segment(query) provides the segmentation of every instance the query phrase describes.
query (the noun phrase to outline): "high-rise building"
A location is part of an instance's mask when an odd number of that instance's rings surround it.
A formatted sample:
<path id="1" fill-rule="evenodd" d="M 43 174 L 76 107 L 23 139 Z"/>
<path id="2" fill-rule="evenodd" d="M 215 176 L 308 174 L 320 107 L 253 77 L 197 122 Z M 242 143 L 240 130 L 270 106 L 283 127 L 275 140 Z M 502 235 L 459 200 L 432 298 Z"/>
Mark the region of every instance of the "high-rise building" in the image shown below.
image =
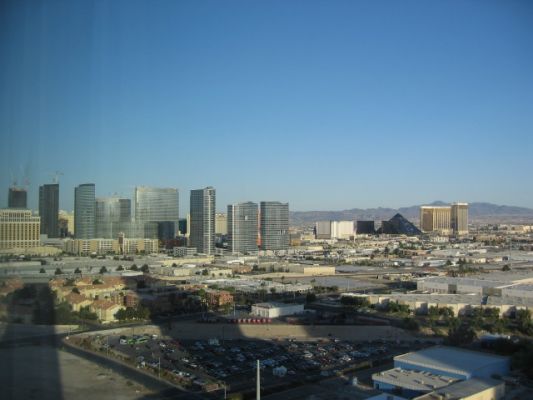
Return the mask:
<path id="1" fill-rule="evenodd" d="M 59 237 L 59 184 L 45 184 L 39 187 L 39 215 L 41 219 L 40 230 L 40 234 L 45 234 L 50 238 L 55 238 Z"/>
<path id="2" fill-rule="evenodd" d="M 187 236 L 188 229 L 187 226 L 188 218 L 181 218 L 179 221 L 179 234 L 185 236 Z"/>
<path id="3" fill-rule="evenodd" d="M 268 201 L 264 201 L 260 203 L 260 241 L 262 250 L 286 250 L 289 246 L 289 207 L 288 203 L 284 203 Z"/>
<path id="4" fill-rule="evenodd" d="M 0 249 L 32 248 L 40 246 L 40 217 L 33 216 L 31 210 L 2 209 L 0 212 Z"/>
<path id="5" fill-rule="evenodd" d="M 331 221 L 331 235 L 333 239 L 349 239 L 353 237 L 355 233 L 355 226 L 354 221 Z"/>
<path id="6" fill-rule="evenodd" d="M 161 240 L 162 240 L 166 241 L 175 239 L 176 235 L 176 231 L 179 231 L 179 223 L 177 229 L 176 226 L 174 222 L 172 221 L 164 221 L 162 222 L 158 222 L 157 224 L 158 228 L 158 232 L 157 237 Z"/>
<path id="7" fill-rule="evenodd" d="M 216 194 L 215 189 L 211 187 L 207 187 L 203 189 L 192 190 L 190 196 L 190 215 L 189 238 L 189 247 L 195 247 L 199 253 L 212 254 L 215 252 L 215 216 Z"/>
<path id="8" fill-rule="evenodd" d="M 324 239 L 328 240 L 331 239 L 331 221 L 317 221 L 315 224 L 315 238 L 318 239 Z"/>
<path id="9" fill-rule="evenodd" d="M 371 221 L 358 220 L 357 222 L 356 229 L 356 233 L 359 234 L 374 234 L 375 232 L 375 223 L 373 220 Z"/>
<path id="10" fill-rule="evenodd" d="M 98 238 L 117 238 L 119 233 L 129 229 L 131 221 L 131 201 L 132 200 L 114 197 L 107 198 L 96 198 L 96 217 L 95 236 Z"/>
<path id="11" fill-rule="evenodd" d="M 15 187 L 14 186 L 9 188 L 8 197 L 8 208 L 12 208 L 27 209 L 27 190 L 23 188 Z"/>
<path id="12" fill-rule="evenodd" d="M 59 210 L 59 225 L 60 237 L 68 237 L 68 236 L 73 234 L 74 230 L 74 213 L 72 212 L 68 212 L 63 210 Z"/>
<path id="13" fill-rule="evenodd" d="M 245 202 L 228 205 L 227 212 L 227 224 L 228 244 L 229 250 L 233 253 L 244 253 L 257 252 L 258 248 L 257 242 L 258 236 L 258 204 L 251 202 Z"/>
<path id="14" fill-rule="evenodd" d="M 228 233 L 228 222 L 227 215 L 223 213 L 216 213 L 215 218 L 215 234 L 220 235 L 227 235 Z"/>
<path id="15" fill-rule="evenodd" d="M 137 223 L 150 222 L 174 222 L 174 234 L 178 234 L 179 220 L 179 193 L 177 188 L 163 188 L 141 187 L 135 187 L 135 220 Z"/>
<path id="16" fill-rule="evenodd" d="M 449 235 L 451 232 L 451 206 L 420 206 L 420 229 L 425 233 L 433 232 L 444 235 Z"/>
<path id="17" fill-rule="evenodd" d="M 349 239 L 355 235 L 355 225 L 353 221 L 319 221 L 315 223 L 315 235 L 316 239 Z"/>
<path id="18" fill-rule="evenodd" d="M 464 235 L 468 234 L 468 203 L 452 203 L 451 208 L 451 227 L 455 235 Z"/>
<path id="19" fill-rule="evenodd" d="M 90 183 L 86 184 L 81 184 L 75 188 L 74 225 L 75 225 L 74 234 L 77 239 L 91 239 L 95 237 L 96 208 L 95 189 L 95 184 Z"/>

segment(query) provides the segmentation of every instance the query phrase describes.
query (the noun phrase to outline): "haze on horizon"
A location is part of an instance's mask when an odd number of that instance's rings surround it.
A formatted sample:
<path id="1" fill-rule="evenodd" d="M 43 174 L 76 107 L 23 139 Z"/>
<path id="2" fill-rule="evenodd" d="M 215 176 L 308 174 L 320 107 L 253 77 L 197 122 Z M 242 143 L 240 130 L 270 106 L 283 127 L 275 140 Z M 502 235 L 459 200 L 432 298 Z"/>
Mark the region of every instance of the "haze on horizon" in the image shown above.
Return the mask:
<path id="1" fill-rule="evenodd" d="M 189 190 L 212 185 L 217 189 L 217 210 L 235 201 L 286 200 L 294 211 L 410 206 L 440 199 L 447 201 L 480 201 L 533 208 L 533 156 L 533 3 L 529 1 L 407 2 L 305 1 L 112 1 L 29 1 L 5 0 L 0 7 L 0 207 L 7 205 L 7 190 L 13 177 L 30 180 L 29 206 L 36 209 L 38 185 L 51 182 L 54 171 L 61 171 L 61 209 L 73 208 L 74 186 L 93 181 L 99 197 L 117 194 L 132 198 L 134 185 L 180 188 L 180 212 L 188 210 Z"/>

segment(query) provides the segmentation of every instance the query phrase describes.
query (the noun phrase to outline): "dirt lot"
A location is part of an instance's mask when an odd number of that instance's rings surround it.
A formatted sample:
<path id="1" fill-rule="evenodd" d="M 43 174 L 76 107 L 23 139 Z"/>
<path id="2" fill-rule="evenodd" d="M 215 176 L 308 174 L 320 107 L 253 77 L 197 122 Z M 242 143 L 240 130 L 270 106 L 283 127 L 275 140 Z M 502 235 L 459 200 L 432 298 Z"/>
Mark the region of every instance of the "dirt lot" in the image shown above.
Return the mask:
<path id="1" fill-rule="evenodd" d="M 102 400 L 138 399 L 152 393 L 145 388 L 93 363 L 49 346 L 28 346 L 0 349 L 0 387 L 2 387 L 2 399 L 33 399 L 46 400 L 50 399 L 79 400 L 91 398 Z"/>

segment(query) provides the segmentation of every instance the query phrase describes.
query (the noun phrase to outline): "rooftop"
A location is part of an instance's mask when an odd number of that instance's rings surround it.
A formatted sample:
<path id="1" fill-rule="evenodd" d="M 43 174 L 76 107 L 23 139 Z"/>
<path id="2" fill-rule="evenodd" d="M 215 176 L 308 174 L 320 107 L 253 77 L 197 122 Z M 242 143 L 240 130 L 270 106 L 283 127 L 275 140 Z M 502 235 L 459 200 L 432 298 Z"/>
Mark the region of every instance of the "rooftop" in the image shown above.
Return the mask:
<path id="1" fill-rule="evenodd" d="M 509 358 L 500 356 L 457 348 L 445 346 L 435 346 L 420 351 L 407 353 L 399 356 L 394 357 L 394 362 L 398 361 L 408 363 L 423 368 L 433 368 L 451 373 L 460 374 L 467 374 L 471 372 L 501 361 Z"/>
<path id="2" fill-rule="evenodd" d="M 373 380 L 415 391 L 427 392 L 447 386 L 457 381 L 457 379 L 441 375 L 437 375 L 427 372 L 415 371 L 398 368 L 396 368 L 371 375 Z"/>
<path id="3" fill-rule="evenodd" d="M 473 378 L 466 381 L 462 381 L 454 383 L 448 386 L 434 391 L 416 398 L 415 400 L 439 400 L 443 399 L 450 400 L 459 400 L 471 396 L 502 384 L 503 382 L 491 379 L 485 379 Z"/>
<path id="4" fill-rule="evenodd" d="M 296 306 L 301 305 L 299 304 L 290 304 L 275 302 L 266 302 L 262 303 L 257 303 L 253 305 L 257 307 L 267 308 L 271 309 L 272 308 L 284 308 Z"/>

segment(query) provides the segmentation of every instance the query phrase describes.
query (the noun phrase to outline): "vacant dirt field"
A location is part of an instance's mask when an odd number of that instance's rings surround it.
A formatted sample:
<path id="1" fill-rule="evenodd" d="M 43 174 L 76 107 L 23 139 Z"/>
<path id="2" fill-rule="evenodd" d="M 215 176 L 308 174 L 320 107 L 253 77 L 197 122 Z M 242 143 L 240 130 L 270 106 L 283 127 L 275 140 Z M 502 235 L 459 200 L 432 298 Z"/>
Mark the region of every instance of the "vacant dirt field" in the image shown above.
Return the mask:
<path id="1" fill-rule="evenodd" d="M 105 400 L 138 399 L 152 393 L 142 386 L 91 362 L 49 346 L 25 346 L 0 349 L 0 387 L 2 387 L 1 399 L 51 400 L 56 399 L 71 400 L 94 399 Z"/>

